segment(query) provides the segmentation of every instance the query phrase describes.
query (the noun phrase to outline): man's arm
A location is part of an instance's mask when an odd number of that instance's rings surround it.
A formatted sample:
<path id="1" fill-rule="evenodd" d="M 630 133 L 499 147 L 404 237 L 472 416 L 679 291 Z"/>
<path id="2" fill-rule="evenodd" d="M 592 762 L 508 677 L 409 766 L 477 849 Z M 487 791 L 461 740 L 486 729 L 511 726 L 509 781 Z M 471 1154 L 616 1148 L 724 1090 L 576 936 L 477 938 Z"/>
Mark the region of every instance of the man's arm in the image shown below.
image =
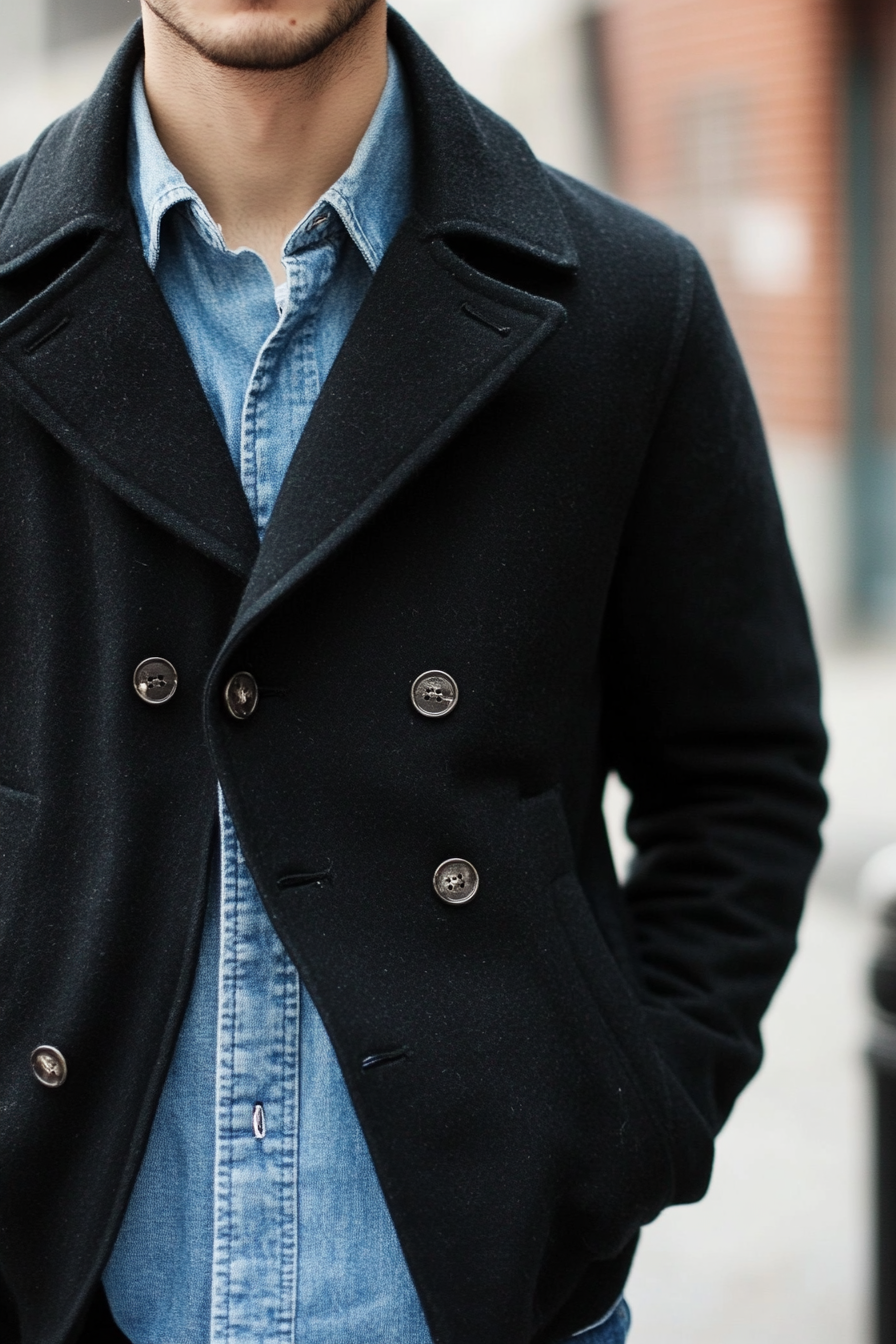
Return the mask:
<path id="1" fill-rule="evenodd" d="M 693 306 L 678 365 L 656 429 L 626 529 L 610 601 L 604 645 L 604 752 L 634 796 L 628 829 L 638 851 L 626 888 L 651 1026 L 666 1065 L 683 1131 L 672 1139 L 680 1153 L 692 1148 L 698 1132 L 713 1137 L 761 1060 L 759 1022 L 792 954 L 806 884 L 816 861 L 825 800 L 818 780 L 827 745 L 819 716 L 817 670 L 807 619 L 785 534 L 758 415 L 739 355 L 705 269 L 694 259 Z M 684 1162 L 678 1199 L 700 1197 L 702 1178 Z"/>

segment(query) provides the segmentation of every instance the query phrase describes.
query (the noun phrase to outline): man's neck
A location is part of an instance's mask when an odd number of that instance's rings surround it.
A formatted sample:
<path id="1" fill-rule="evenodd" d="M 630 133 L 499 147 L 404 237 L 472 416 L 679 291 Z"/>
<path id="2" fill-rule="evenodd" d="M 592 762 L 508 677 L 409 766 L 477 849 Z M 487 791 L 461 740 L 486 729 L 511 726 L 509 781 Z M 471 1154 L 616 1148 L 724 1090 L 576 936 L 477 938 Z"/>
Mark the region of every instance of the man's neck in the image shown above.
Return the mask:
<path id="1" fill-rule="evenodd" d="M 261 254 L 277 283 L 285 277 L 280 258 L 283 242 L 316 201 L 347 169 L 375 111 L 387 79 L 386 4 L 374 6 L 357 26 L 316 59 L 293 70 L 266 72 L 244 71 L 218 67 L 188 45 L 150 12 L 145 15 L 145 87 L 154 126 L 167 155 L 204 202 L 230 248 L 248 247 Z"/>

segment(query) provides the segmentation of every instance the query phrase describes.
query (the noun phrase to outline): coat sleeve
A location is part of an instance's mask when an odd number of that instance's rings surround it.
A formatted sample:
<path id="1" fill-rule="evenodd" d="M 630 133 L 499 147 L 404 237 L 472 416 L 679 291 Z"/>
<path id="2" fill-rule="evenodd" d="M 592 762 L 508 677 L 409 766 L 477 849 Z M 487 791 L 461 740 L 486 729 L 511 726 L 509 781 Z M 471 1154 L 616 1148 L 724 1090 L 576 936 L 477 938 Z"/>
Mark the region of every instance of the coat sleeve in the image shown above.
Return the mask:
<path id="1" fill-rule="evenodd" d="M 760 1020 L 792 954 L 806 886 L 816 860 L 825 801 L 819 778 L 827 746 L 820 718 L 817 668 L 807 616 L 792 562 L 757 409 L 737 349 L 704 266 L 684 244 L 692 287 L 690 316 L 624 533 L 608 607 L 602 655 L 604 757 L 632 792 L 628 829 L 637 852 L 625 889 L 650 1027 L 674 1096 L 670 1114 L 679 1116 L 678 1151 L 701 1147 L 716 1134 L 761 1059 Z M 691 1179 L 683 1169 L 679 1200 L 700 1197 L 703 1183 L 696 1165 Z"/>

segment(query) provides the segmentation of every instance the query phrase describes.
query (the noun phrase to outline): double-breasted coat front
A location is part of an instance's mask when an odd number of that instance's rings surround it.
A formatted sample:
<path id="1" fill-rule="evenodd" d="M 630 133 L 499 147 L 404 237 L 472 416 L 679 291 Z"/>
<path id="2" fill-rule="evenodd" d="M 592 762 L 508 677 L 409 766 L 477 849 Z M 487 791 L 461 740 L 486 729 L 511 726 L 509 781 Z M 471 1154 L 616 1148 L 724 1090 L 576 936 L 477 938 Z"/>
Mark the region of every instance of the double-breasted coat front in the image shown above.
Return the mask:
<path id="1" fill-rule="evenodd" d="M 261 550 L 232 462 L 166 305 L 143 259 L 124 176 L 130 82 L 143 39 L 133 31 L 95 94 L 0 175 L 0 1334 L 12 1344 L 90 1344 L 97 1285 L 129 1197 L 188 996 L 203 916 L 219 779 L 262 900 L 329 1029 L 436 1344 L 553 1344 L 596 1319 L 620 1294 L 640 1227 L 671 1202 L 699 1199 L 709 1179 L 714 1136 L 760 1059 L 758 1021 L 789 959 L 824 803 L 817 779 L 824 753 L 811 641 L 750 389 L 705 269 L 687 242 L 628 207 L 538 164 L 514 131 L 458 89 L 415 35 L 393 15 L 391 33 L 411 91 L 417 152 L 415 207 L 386 256 L 298 445 Z M 608 770 L 630 787 L 636 860 L 623 886 L 616 880 L 600 806 Z M 446 671 L 460 688 L 456 708 L 439 718 L 416 713 L 409 689 L 429 669 Z M 178 669 L 177 694 L 152 706 L 134 692 L 134 667 L 158 655 Z M 480 888 L 464 905 L 438 899 L 432 876 L 447 858 L 475 866 Z M 257 711 L 242 721 L 227 713 L 223 688 L 240 671 L 261 688 Z M 41 1086 L 30 1056 L 43 1043 L 66 1059 L 64 1086 Z"/>

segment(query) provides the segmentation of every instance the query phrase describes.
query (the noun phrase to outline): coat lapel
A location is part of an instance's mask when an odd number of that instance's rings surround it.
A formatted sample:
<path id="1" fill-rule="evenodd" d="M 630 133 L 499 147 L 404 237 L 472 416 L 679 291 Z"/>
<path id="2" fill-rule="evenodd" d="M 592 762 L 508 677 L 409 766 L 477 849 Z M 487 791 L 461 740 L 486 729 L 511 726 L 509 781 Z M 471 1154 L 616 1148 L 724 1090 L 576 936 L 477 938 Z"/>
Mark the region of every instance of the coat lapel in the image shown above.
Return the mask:
<path id="1" fill-rule="evenodd" d="M 53 292 L 0 326 L 0 376 L 34 418 L 85 467 L 125 501 L 210 558 L 243 575 L 250 571 L 259 547 L 253 520 L 229 453 L 169 311 L 143 259 L 135 223 L 117 235 L 101 236 L 72 276 L 53 286 Z"/>
<path id="2" fill-rule="evenodd" d="M 578 261 L 570 232 L 545 173 L 517 132 L 464 94 L 408 25 L 392 12 L 389 36 L 402 62 L 414 114 L 416 207 L 390 248 L 318 400 L 290 466 L 226 650 L 281 597 L 341 545 L 429 461 L 566 318 L 560 303 L 497 281 L 465 264 L 451 244 L 472 239 L 561 273 L 573 271 Z"/>
<path id="3" fill-rule="evenodd" d="M 0 378 L 37 421 L 85 467 L 125 501 L 209 557 L 242 574 L 249 573 L 258 550 L 256 530 L 233 463 L 170 312 L 144 260 L 137 227 L 126 194 L 124 165 L 130 83 L 143 44 L 137 29 L 123 47 L 92 100 L 51 128 L 20 168 L 0 218 L 0 348 Z"/>
<path id="4" fill-rule="evenodd" d="M 489 280 L 460 262 L 439 239 L 431 239 L 417 220 L 407 222 L 389 251 L 318 400 L 287 473 L 232 634 L 235 639 L 275 601 L 339 547 L 423 467 L 564 319 L 564 309 L 558 304 Z"/>

